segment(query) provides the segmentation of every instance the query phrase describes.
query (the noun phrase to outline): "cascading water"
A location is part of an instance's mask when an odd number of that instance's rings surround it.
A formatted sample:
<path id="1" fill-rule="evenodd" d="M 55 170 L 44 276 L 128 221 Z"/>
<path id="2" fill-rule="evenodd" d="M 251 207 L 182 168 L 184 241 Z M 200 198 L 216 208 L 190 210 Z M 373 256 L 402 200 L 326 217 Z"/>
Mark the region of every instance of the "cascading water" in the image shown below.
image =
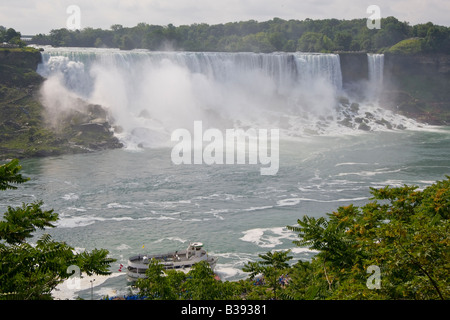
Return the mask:
<path id="1" fill-rule="evenodd" d="M 384 58 L 384 54 L 367 54 L 368 58 L 368 63 L 369 89 L 372 94 L 372 98 L 376 98 L 382 89 L 383 79 Z"/>
<path id="2" fill-rule="evenodd" d="M 62 48 L 46 48 L 43 54 L 43 62 L 37 70 L 47 79 L 42 89 L 43 101 L 52 114 L 60 114 L 61 108 L 72 108 L 67 97 L 78 98 L 101 105 L 107 109 L 116 128 L 116 135 L 129 147 L 139 146 L 149 147 L 168 144 L 172 130 L 179 128 L 192 129 L 194 120 L 203 120 L 204 127 L 227 128 L 279 128 L 284 136 L 302 136 L 310 134 L 339 134 L 357 129 L 358 110 L 349 110 L 347 105 L 339 105 L 338 97 L 343 95 L 341 70 L 338 54 L 292 53 L 275 53 L 269 54 L 247 53 L 183 52 L 152 52 L 140 50 L 124 51 L 112 49 Z M 377 84 L 382 76 L 382 55 L 369 55 L 371 81 Z M 384 110 L 381 116 L 386 117 Z"/>
<path id="3" fill-rule="evenodd" d="M 112 275 L 106 278 L 96 276 L 96 285 L 93 291 L 91 278 L 84 277 L 79 291 L 63 282 L 54 293 L 62 299 L 91 298 L 92 292 L 99 298 L 127 294 L 130 290 L 120 264 L 126 264 L 128 257 L 136 254 L 172 251 L 192 241 L 203 241 L 212 255 L 221 257 L 215 271 L 224 280 L 236 280 L 248 277 L 241 270 L 245 263 L 256 260 L 269 250 L 292 250 L 293 261 L 313 259 L 315 252 L 292 244 L 298 235 L 285 229 L 304 215 L 318 217 L 339 207 L 353 204 L 361 208 L 370 196 L 369 188 L 409 185 L 422 187 L 443 176 L 448 169 L 450 142 L 447 129 L 440 132 L 380 132 L 360 135 L 369 125 L 372 130 L 394 130 L 397 123 L 412 128 L 413 122 L 369 103 L 349 101 L 343 92 L 339 56 L 330 54 L 282 53 L 267 54 L 122 51 L 109 49 L 46 48 L 38 71 L 47 78 L 41 89 L 43 103 L 50 113 L 58 114 L 67 109 L 76 108 L 80 99 L 101 105 L 107 109 L 113 124 L 123 130 L 115 132 L 129 148 L 142 143 L 144 147 L 157 145 L 169 137 L 173 128 L 189 128 L 194 120 L 204 120 L 204 127 L 279 128 L 281 136 L 301 136 L 280 143 L 280 166 L 276 176 L 260 175 L 258 165 L 176 165 L 170 160 L 171 151 L 166 149 L 141 150 L 137 152 L 118 150 L 91 154 L 26 160 L 23 167 L 35 183 L 25 185 L 22 197 L 6 192 L 0 203 L 17 206 L 32 199 L 44 199 L 46 205 L 59 213 L 58 227 L 47 231 L 56 239 L 62 239 L 78 249 L 106 248 L 117 262 L 111 265 Z M 350 136 L 329 136 L 343 133 L 355 134 Z M 383 119 L 393 126 L 388 129 Z"/>
<path id="4" fill-rule="evenodd" d="M 368 62 L 369 78 L 370 82 L 375 82 L 373 83 L 381 84 L 383 80 L 384 57 L 384 54 L 368 54 Z"/>

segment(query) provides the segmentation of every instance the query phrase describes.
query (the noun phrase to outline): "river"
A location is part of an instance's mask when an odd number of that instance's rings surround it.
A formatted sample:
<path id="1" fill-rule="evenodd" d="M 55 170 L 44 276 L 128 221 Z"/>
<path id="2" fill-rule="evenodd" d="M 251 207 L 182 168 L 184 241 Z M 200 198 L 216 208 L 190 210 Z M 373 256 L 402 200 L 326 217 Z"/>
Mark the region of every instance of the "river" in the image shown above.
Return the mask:
<path id="1" fill-rule="evenodd" d="M 1 192 L 0 209 L 4 211 L 8 207 L 43 199 L 46 210 L 53 208 L 60 218 L 56 228 L 46 230 L 56 241 L 64 241 L 79 250 L 108 249 L 115 262 L 108 277 L 84 277 L 76 289 L 64 282 L 53 295 L 58 298 L 97 298 L 127 294 L 129 289 L 125 272 L 128 257 L 140 253 L 157 253 L 186 248 L 190 242 L 201 241 L 208 253 L 220 257 L 215 271 L 224 280 L 235 280 L 247 277 L 241 270 L 246 262 L 258 260 L 258 255 L 273 250 L 292 249 L 293 261 L 312 258 L 315 252 L 293 245 L 297 235 L 285 229 L 305 215 L 318 217 L 349 204 L 361 206 L 369 201 L 371 187 L 414 185 L 423 188 L 450 173 L 450 128 L 424 125 L 382 109 L 378 105 L 360 101 L 358 109 L 346 110 L 329 105 L 342 89 L 338 60 L 332 55 L 269 55 L 242 54 L 238 57 L 226 54 L 171 54 L 127 53 L 105 50 L 65 48 L 46 50 L 40 72 L 49 79 L 42 90 L 50 109 L 60 107 L 63 95 L 71 94 L 106 106 L 120 130 L 115 133 L 124 144 L 124 148 L 85 154 L 22 160 L 23 174 L 32 179 L 17 190 Z M 174 129 L 192 124 L 194 120 L 204 120 L 205 129 L 214 126 L 222 131 L 229 127 L 281 128 L 278 150 L 278 170 L 272 175 L 261 175 L 262 163 L 224 164 L 175 164 L 172 155 L 173 144 L 167 142 Z M 372 130 L 358 130 L 358 118 L 364 115 Z M 345 112 L 347 121 L 345 126 L 338 120 Z M 378 120 L 385 119 L 392 125 L 388 127 Z M 292 72 L 293 58 L 296 62 L 296 73 Z"/>

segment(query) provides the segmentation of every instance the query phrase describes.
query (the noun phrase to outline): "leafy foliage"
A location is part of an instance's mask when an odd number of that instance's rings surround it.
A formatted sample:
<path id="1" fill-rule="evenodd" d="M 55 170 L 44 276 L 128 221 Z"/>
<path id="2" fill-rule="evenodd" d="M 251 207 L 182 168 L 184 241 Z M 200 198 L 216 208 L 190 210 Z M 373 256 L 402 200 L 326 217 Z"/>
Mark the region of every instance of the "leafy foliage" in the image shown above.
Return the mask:
<path id="1" fill-rule="evenodd" d="M 177 290 L 185 279 L 185 275 L 172 270 L 167 272 L 167 277 L 164 273 L 164 268 L 162 264 L 160 264 L 158 260 L 152 259 L 146 272 L 147 279 L 138 279 L 136 285 L 140 290 L 140 295 L 147 297 L 150 300 L 175 300 L 179 298 Z"/>
<path id="2" fill-rule="evenodd" d="M 352 206 L 340 207 L 337 212 L 328 215 L 330 219 L 305 217 L 297 222 L 299 226 L 290 226 L 289 229 L 297 232 L 301 239 L 296 243 L 300 245 L 305 245 L 320 251 L 310 264 L 316 274 L 320 274 L 325 278 L 329 289 L 325 297 L 343 299 L 355 298 L 396 299 L 449 299 L 449 281 L 450 259 L 449 252 L 450 178 L 436 183 L 422 191 L 413 186 L 407 186 L 396 188 L 386 187 L 378 190 L 372 189 L 373 201 L 360 208 Z M 378 290 L 367 289 L 367 268 L 372 265 L 380 267 L 381 271 L 382 287 Z"/>
<path id="3" fill-rule="evenodd" d="M 70 31 L 66 29 L 53 29 L 48 35 L 40 34 L 33 37 L 33 43 L 44 45 L 62 46 L 107 47 L 127 49 L 139 48 L 153 50 L 170 49 L 192 51 L 230 51 L 234 52 L 243 51 L 263 52 L 284 51 L 313 51 L 318 52 L 341 51 L 357 51 L 362 50 L 372 52 L 384 51 L 402 40 L 417 37 L 421 38 L 427 44 L 421 47 L 421 52 L 439 52 L 446 53 L 450 52 L 450 28 L 429 23 L 411 26 L 406 22 L 401 22 L 394 17 L 381 18 L 381 29 L 367 29 L 367 19 L 340 20 L 336 19 L 310 20 L 285 20 L 278 18 L 262 22 L 258 22 L 253 20 L 212 25 L 204 24 L 181 25 L 176 27 L 172 23 L 165 26 L 151 25 L 144 23 L 140 23 L 134 27 L 129 28 L 118 25 L 111 26 L 110 30 L 87 28 L 80 31 Z"/>
<path id="4" fill-rule="evenodd" d="M 147 279 L 137 279 L 135 286 L 139 289 L 140 295 L 145 297 L 150 300 L 219 300 L 235 299 L 242 292 L 239 283 L 222 282 L 214 279 L 214 273 L 207 262 L 203 261 L 194 265 L 190 271 L 186 274 L 184 272 L 172 270 L 164 270 L 163 266 L 158 260 L 152 259 L 146 272 Z"/>
<path id="5" fill-rule="evenodd" d="M 261 274 L 269 287 L 271 288 L 272 294 L 271 298 L 277 299 L 277 294 L 282 285 L 280 278 L 283 274 L 288 272 L 289 266 L 288 261 L 292 259 L 292 256 L 288 256 L 290 251 L 276 251 L 274 252 L 269 252 L 265 254 L 260 254 L 259 256 L 263 260 L 256 262 L 250 262 L 246 264 L 242 270 L 250 273 L 250 279 L 253 280 L 257 275 Z"/>
<path id="6" fill-rule="evenodd" d="M 147 272 L 148 279 L 139 280 L 137 286 L 145 296 L 151 299 L 276 299 L 303 300 L 344 299 L 352 300 L 361 299 L 393 300 L 404 299 L 420 300 L 449 299 L 450 244 L 449 229 L 450 205 L 450 176 L 447 180 L 439 181 L 421 191 L 416 186 L 388 187 L 371 190 L 373 197 L 366 205 L 359 207 L 351 205 L 340 207 L 326 217 L 316 218 L 305 216 L 298 220 L 298 225 L 286 227 L 297 233 L 299 238 L 293 243 L 318 251 L 311 261 L 299 261 L 292 266 L 288 263 L 292 258 L 287 251 L 276 251 L 258 255 L 262 260 L 245 264 L 243 271 L 250 275 L 247 279 L 236 282 L 220 282 L 213 279 L 213 273 L 207 264 L 198 264 L 186 275 L 180 272 L 169 271 L 163 276 L 163 266 L 154 261 Z M 372 269 L 379 271 L 380 286 L 370 286 L 372 279 Z"/>
<path id="7" fill-rule="evenodd" d="M 3 216 L 3 221 L 0 221 L 0 299 L 18 299 L 22 300 L 37 299 L 51 299 L 51 291 L 60 283 L 71 276 L 68 272 L 68 267 L 74 265 L 78 266 L 80 270 L 88 275 L 96 274 L 105 275 L 110 274 L 109 269 L 111 263 L 116 260 L 107 257 L 109 251 L 102 249 L 95 249 L 91 252 L 84 252 L 76 254 L 73 248 L 65 243 L 54 241 L 49 234 L 44 234 L 37 240 L 35 245 L 26 242 L 26 238 L 31 238 L 34 231 L 54 226 L 54 222 L 58 221 L 58 215 L 51 210 L 45 211 L 40 207 L 44 204 L 40 201 L 32 204 L 25 204 L 16 208 L 8 207 L 8 211 Z M 17 160 L 13 160 L 8 163 L 0 166 L 0 179 L 3 189 L 14 187 L 10 183 L 21 183 L 29 180 L 22 177 L 19 173 L 20 167 Z"/>
<path id="8" fill-rule="evenodd" d="M 27 178 L 23 178 L 21 174 L 17 173 L 21 170 L 18 159 L 14 159 L 8 163 L 0 166 L 0 190 L 13 189 L 17 189 L 17 187 L 11 184 L 20 184 L 29 180 Z"/>
<path id="9" fill-rule="evenodd" d="M 425 40 L 422 38 L 409 38 L 411 39 L 406 39 L 399 42 L 391 47 L 388 51 L 389 53 L 400 54 L 416 54 L 422 52 L 424 48 L 425 44 Z"/>
<path id="10" fill-rule="evenodd" d="M 136 284 L 142 295 L 149 299 L 173 300 L 180 299 L 196 300 L 277 299 L 403 299 L 449 299 L 450 243 L 449 231 L 450 205 L 450 177 L 421 190 L 414 186 L 371 188 L 373 199 L 361 208 L 351 205 L 340 207 L 334 212 L 318 218 L 305 216 L 298 220 L 296 226 L 286 226 L 289 230 L 298 233 L 299 239 L 293 242 L 297 245 L 318 251 L 311 261 L 299 261 L 292 266 L 288 263 L 292 258 L 289 251 L 275 251 L 259 255 L 260 261 L 246 263 L 242 271 L 250 273 L 248 279 L 234 282 L 216 280 L 213 272 L 206 262 L 197 264 L 186 274 L 172 270 L 166 272 L 158 261 L 153 260 L 147 271 L 147 278 L 138 280 Z M 33 246 L 25 241 L 35 230 L 53 226 L 58 216 L 53 210 L 45 211 L 41 209 L 42 201 L 16 208 L 9 208 L 0 224 L 0 299 L 50 299 L 54 287 L 69 276 L 68 267 L 75 264 L 86 274 L 109 274 L 108 267 L 114 260 L 107 257 L 108 251 L 103 249 L 75 254 L 73 248 L 64 243 L 54 241 L 48 234 L 44 234 Z M 18 161 L 14 160 L 0 167 L 0 179 L 4 186 L 27 181 L 19 173 Z M 377 267 L 381 284 L 378 288 L 369 286 L 373 266 Z M 264 279 L 259 284 L 256 279 Z"/>
<path id="11" fill-rule="evenodd" d="M 6 29 L 5 27 L 1 26 L 0 27 L 0 43 L 4 43 L 3 42 L 20 47 L 24 47 L 26 44 L 25 42 L 21 40 L 21 33 L 16 31 L 15 29 L 11 28 Z"/>

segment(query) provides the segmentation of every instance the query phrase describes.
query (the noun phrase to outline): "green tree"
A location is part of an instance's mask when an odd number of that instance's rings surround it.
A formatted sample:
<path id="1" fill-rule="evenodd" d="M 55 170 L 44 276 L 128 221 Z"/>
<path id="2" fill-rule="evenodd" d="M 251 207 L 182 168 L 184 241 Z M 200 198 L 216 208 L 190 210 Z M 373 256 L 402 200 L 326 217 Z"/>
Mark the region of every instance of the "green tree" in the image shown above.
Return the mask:
<path id="1" fill-rule="evenodd" d="M 123 50 L 131 50 L 135 48 L 135 45 L 132 39 L 129 35 L 125 35 L 121 37 L 120 42 L 119 48 Z"/>
<path id="2" fill-rule="evenodd" d="M 334 41 L 337 49 L 346 51 L 350 50 L 351 45 L 353 40 L 352 36 L 350 32 L 339 32 L 335 35 L 335 39 Z"/>
<path id="3" fill-rule="evenodd" d="M 230 35 L 232 36 L 227 36 L 220 39 L 218 43 L 218 50 L 221 51 L 230 52 L 234 52 L 239 51 L 240 41 L 240 37 L 236 35 Z"/>
<path id="4" fill-rule="evenodd" d="M 282 50 L 286 43 L 286 40 L 283 33 L 279 32 L 273 32 L 268 35 L 268 40 L 271 45 L 276 49 L 274 50 L 280 51 Z"/>
<path id="5" fill-rule="evenodd" d="M 312 287 L 321 288 L 325 282 L 328 286 L 327 293 L 317 289 L 317 298 L 360 299 L 448 299 L 450 295 L 449 288 L 450 255 L 449 246 L 450 242 L 449 231 L 450 203 L 450 177 L 446 180 L 437 182 L 419 192 L 415 186 L 393 188 L 388 186 L 381 189 L 370 189 L 373 196 L 372 201 L 360 208 L 351 205 L 343 207 L 328 215 L 330 219 L 304 217 L 298 220 L 298 226 L 289 226 L 288 229 L 298 232 L 300 239 L 296 243 L 319 251 L 311 263 L 312 273 L 321 275 L 318 280 L 309 283 Z M 381 289 L 372 289 L 367 286 L 367 271 L 369 266 L 378 266 L 381 271 Z M 302 284 L 298 277 L 294 277 L 293 286 L 301 286 Z"/>
<path id="6" fill-rule="evenodd" d="M 0 223 L 0 299 L 17 299 L 21 300 L 38 299 L 51 299 L 51 291 L 60 283 L 71 276 L 68 268 L 75 265 L 83 272 L 89 275 L 96 274 L 105 275 L 110 274 L 109 269 L 111 263 L 116 260 L 107 257 L 109 251 L 102 249 L 95 249 L 91 252 L 74 253 L 74 248 L 63 242 L 56 242 L 47 234 L 43 234 L 37 241 L 35 245 L 26 242 L 38 228 L 42 230 L 53 226 L 58 219 L 58 214 L 50 210 L 42 210 L 43 203 L 39 201 L 31 204 L 24 204 L 20 207 L 15 208 L 9 207 L 7 212 L 3 214 L 3 219 Z M 11 189 L 18 189 L 15 185 L 26 182 L 28 179 L 22 177 L 20 173 L 21 167 L 17 159 L 0 166 L 0 190 Z"/>
<path id="7" fill-rule="evenodd" d="M 3 41 L 8 42 L 16 38 L 19 38 L 20 40 L 21 34 L 21 33 L 16 31 L 16 30 L 12 28 L 8 28 L 4 34 L 4 36 Z"/>
<path id="8" fill-rule="evenodd" d="M 50 31 L 49 39 L 50 39 L 52 45 L 55 46 L 70 46 L 70 45 L 72 41 L 72 35 L 75 34 L 65 28 L 61 28 L 63 29 L 54 29 Z"/>
<path id="9" fill-rule="evenodd" d="M 297 46 L 297 50 L 304 52 L 319 52 L 332 50 L 333 46 L 332 40 L 325 35 L 321 33 L 315 32 L 306 32 L 299 38 Z"/>
<path id="10" fill-rule="evenodd" d="M 189 272 L 186 279 L 182 285 L 183 295 L 185 299 L 194 300 L 208 300 L 227 299 L 227 292 L 224 288 L 221 282 L 216 280 L 214 277 L 214 273 L 206 261 L 202 261 L 195 264 Z"/>
<path id="11" fill-rule="evenodd" d="M 19 160 L 15 159 L 0 166 L 0 191 L 10 189 L 18 189 L 14 184 L 20 184 L 25 182 L 29 180 L 29 178 L 25 178 L 18 172 L 21 170 L 21 166 L 19 164 Z"/>
<path id="12" fill-rule="evenodd" d="M 0 25 L 0 43 L 4 42 L 4 37 L 6 32 L 6 28 L 5 27 Z"/>
<path id="13" fill-rule="evenodd" d="M 163 266 L 156 262 L 151 264 L 147 273 L 148 279 L 138 281 L 139 290 L 151 299 L 223 299 L 344 299 L 348 300 L 363 299 L 448 299 L 450 295 L 449 289 L 450 253 L 449 221 L 450 215 L 450 176 L 446 180 L 437 182 L 421 191 L 414 186 L 390 187 L 371 189 L 373 200 L 361 207 L 351 205 L 340 207 L 326 217 L 315 218 L 306 216 L 298 220 L 298 225 L 286 227 L 298 233 L 299 239 L 293 243 L 318 251 L 311 261 L 299 261 L 291 267 L 287 262 L 292 259 L 288 251 L 277 251 L 259 255 L 260 261 L 246 263 L 242 270 L 249 273 L 248 279 L 235 282 L 223 282 L 214 280 L 214 274 L 207 263 L 197 263 L 188 274 L 172 271 L 163 272 Z M 379 273 L 380 286 L 370 286 L 371 274 L 367 272 L 373 269 Z M 264 281 L 263 285 L 254 285 L 254 280 L 261 275 Z M 279 278 L 288 274 L 288 282 L 282 284 Z"/>
<path id="14" fill-rule="evenodd" d="M 139 289 L 140 295 L 150 300 L 218 300 L 237 299 L 244 290 L 239 282 L 224 282 L 216 280 L 214 273 L 208 263 L 205 260 L 195 264 L 187 274 L 181 271 L 171 270 L 164 270 L 164 267 L 159 260 L 152 259 L 146 272 L 146 278 L 136 280 L 135 286 Z"/>
<path id="15" fill-rule="evenodd" d="M 340 20 L 334 19 L 313 20 L 311 19 L 286 21 L 278 18 L 260 23 L 254 20 L 212 25 L 203 24 L 182 25 L 177 27 L 172 24 L 165 26 L 149 25 L 145 23 L 139 23 L 135 27 L 125 28 L 120 25 L 112 25 L 109 30 L 86 28 L 82 30 L 70 31 L 66 29 L 52 30 L 49 35 L 39 34 L 32 39 L 35 44 L 50 44 L 54 46 L 94 46 L 99 38 L 106 47 L 139 48 L 145 48 L 151 50 L 158 50 L 167 45 L 173 48 L 194 51 L 250 51 L 263 52 L 284 51 L 327 52 L 335 50 L 364 50 L 370 52 L 375 52 L 386 49 L 403 40 L 413 37 L 426 38 L 428 52 L 439 52 L 448 53 L 450 49 L 450 28 L 429 23 L 413 26 L 409 26 L 408 22 L 400 22 L 394 17 L 382 18 L 380 30 L 367 28 L 365 19 Z M 4 27 L 0 32 L 0 39 L 5 37 L 8 30 Z"/>
<path id="16" fill-rule="evenodd" d="M 283 299 L 290 300 L 319 300 L 328 298 L 330 294 L 329 285 L 324 279 L 323 271 L 317 263 L 299 260 L 296 264 L 293 265 L 289 271 L 289 284 L 280 295 Z"/>
<path id="17" fill-rule="evenodd" d="M 139 289 L 139 294 L 145 297 L 149 300 L 176 300 L 181 298 L 181 293 L 179 290 L 181 284 L 186 278 L 185 274 L 174 270 L 164 271 L 164 267 L 157 259 L 152 259 L 146 272 L 146 278 L 138 279 L 134 285 Z"/>
<path id="18" fill-rule="evenodd" d="M 288 272 L 289 266 L 288 261 L 292 259 L 292 256 L 287 255 L 291 252 L 290 251 L 281 251 L 269 252 L 265 254 L 260 254 L 259 257 L 263 260 L 256 262 L 250 262 L 245 265 L 242 270 L 251 274 L 249 276 L 252 281 L 257 276 L 261 274 L 266 282 L 268 286 L 272 291 L 272 297 L 276 300 L 278 296 L 278 292 L 282 286 L 282 284 L 279 279 Z"/>
<path id="19" fill-rule="evenodd" d="M 16 45 L 20 47 L 25 47 L 26 43 L 25 42 L 21 40 L 21 33 L 16 31 L 15 29 L 11 28 L 6 29 L 5 27 L 1 26 L 0 27 L 0 43 L 6 42 L 10 44 Z"/>
<path id="20" fill-rule="evenodd" d="M 434 52 L 440 51 L 441 47 L 442 47 L 447 43 L 449 42 L 449 36 L 450 36 L 449 32 L 437 26 L 430 26 L 427 31 L 427 34 L 425 38 L 425 45 L 428 50 Z"/>
<path id="21" fill-rule="evenodd" d="M 12 38 L 9 42 L 10 44 L 15 45 L 21 48 L 25 47 L 26 46 L 26 42 L 25 42 L 19 37 L 16 37 Z"/>
<path id="22" fill-rule="evenodd" d="M 402 40 L 409 38 L 412 34 L 412 30 L 407 23 L 398 21 L 395 17 L 382 18 L 381 22 L 382 28 L 375 33 L 374 38 L 374 44 L 375 48 L 380 49 L 385 47 L 389 47 L 397 43 Z"/>
<path id="23" fill-rule="evenodd" d="M 272 52 L 276 50 L 274 46 L 270 43 L 269 38 L 268 38 L 266 33 L 262 32 L 261 32 L 254 34 L 250 34 L 243 37 L 240 42 L 240 46 L 239 50 L 241 51 L 258 52 Z"/>
<path id="24" fill-rule="evenodd" d="M 94 44 L 95 47 L 100 48 L 104 46 L 104 44 L 102 40 L 100 39 L 102 38 L 97 38 Z"/>

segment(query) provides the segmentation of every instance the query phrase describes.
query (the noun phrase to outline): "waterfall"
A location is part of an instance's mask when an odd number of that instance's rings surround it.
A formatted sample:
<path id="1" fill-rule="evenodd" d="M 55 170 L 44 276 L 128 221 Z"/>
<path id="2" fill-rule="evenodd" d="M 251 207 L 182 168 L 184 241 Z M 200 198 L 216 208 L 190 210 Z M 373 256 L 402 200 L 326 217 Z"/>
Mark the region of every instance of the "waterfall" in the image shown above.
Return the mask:
<path id="1" fill-rule="evenodd" d="M 367 54 L 368 60 L 368 69 L 369 85 L 369 89 L 372 93 L 377 95 L 381 89 L 383 82 L 384 54 Z"/>
<path id="2" fill-rule="evenodd" d="M 316 78 L 320 75 L 326 78 L 333 87 L 339 92 L 342 88 L 342 76 L 340 64 L 339 56 L 335 54 L 311 54 L 297 53 L 296 56 L 297 68 L 302 70 L 303 74 L 302 78 L 304 83 Z"/>
<path id="3" fill-rule="evenodd" d="M 58 71 L 64 74 L 66 84 L 75 90 L 87 93 L 81 86 L 90 80 L 89 69 L 95 64 L 135 72 L 134 68 L 139 68 L 144 64 L 156 67 L 168 61 L 180 67 L 185 68 L 190 72 L 202 74 L 217 81 L 234 81 L 241 75 L 259 72 L 273 80 L 278 89 L 306 84 L 315 79 L 322 78 L 327 79 L 336 90 L 340 90 L 342 86 L 342 78 L 338 54 L 330 54 L 277 53 L 269 54 L 245 53 L 197 52 L 151 52 L 142 50 L 124 51 L 109 49 L 48 48 L 42 54 L 44 63 L 37 70 L 46 77 Z M 76 79 L 83 80 L 81 84 L 76 88 Z"/>
<path id="4" fill-rule="evenodd" d="M 179 52 L 151 52 L 144 50 L 123 51 L 115 49 L 77 48 L 50 48 L 44 50 L 38 72 L 47 79 L 41 89 L 42 100 L 50 115 L 56 118 L 67 108 L 76 108 L 73 102 L 82 99 L 87 102 L 102 105 L 107 111 L 116 130 L 116 135 L 127 145 L 152 146 L 165 143 L 173 130 L 180 128 L 192 129 L 194 121 L 202 120 L 204 127 L 227 128 L 278 128 L 289 137 L 354 129 L 359 124 L 346 120 L 358 116 L 353 109 L 350 113 L 338 107 L 338 98 L 342 93 L 342 76 L 339 56 L 335 54 L 303 53 L 269 53 Z M 370 81 L 376 88 L 382 80 L 383 55 L 369 55 Z M 339 122 L 344 111 L 345 125 Z"/>

